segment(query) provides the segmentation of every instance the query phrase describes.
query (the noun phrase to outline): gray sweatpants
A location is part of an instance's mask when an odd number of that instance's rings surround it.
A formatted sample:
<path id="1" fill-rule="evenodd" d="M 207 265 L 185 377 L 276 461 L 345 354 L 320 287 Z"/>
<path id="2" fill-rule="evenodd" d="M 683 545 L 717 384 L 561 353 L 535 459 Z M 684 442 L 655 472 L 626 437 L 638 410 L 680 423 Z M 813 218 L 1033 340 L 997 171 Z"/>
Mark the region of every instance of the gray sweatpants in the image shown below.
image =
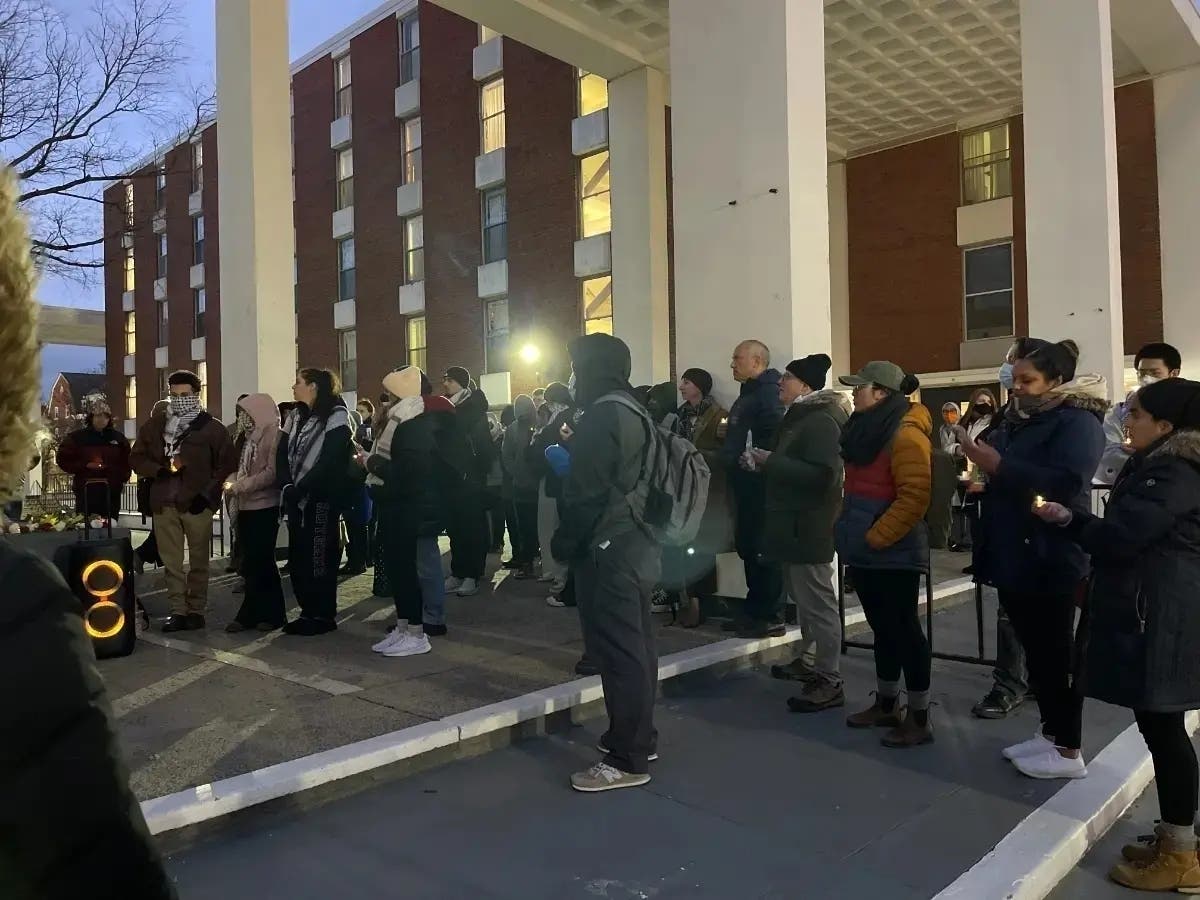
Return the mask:
<path id="1" fill-rule="evenodd" d="M 796 644 L 799 658 L 811 666 L 824 677 L 835 684 L 843 683 L 839 672 L 841 649 L 841 627 L 837 597 L 833 585 L 834 568 L 832 563 L 817 564 L 784 564 L 783 569 L 784 581 L 787 592 L 797 610 L 797 620 L 803 637 Z"/>

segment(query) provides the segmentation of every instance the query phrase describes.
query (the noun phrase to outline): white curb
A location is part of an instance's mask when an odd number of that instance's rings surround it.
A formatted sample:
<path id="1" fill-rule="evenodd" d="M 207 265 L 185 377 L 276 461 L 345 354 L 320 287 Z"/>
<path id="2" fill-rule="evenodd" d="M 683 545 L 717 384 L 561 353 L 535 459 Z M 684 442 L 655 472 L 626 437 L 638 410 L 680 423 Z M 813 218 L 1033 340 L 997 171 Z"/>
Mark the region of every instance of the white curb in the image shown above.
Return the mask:
<path id="1" fill-rule="evenodd" d="M 934 900 L 979 900 L 986 897 L 1001 900 L 1043 900 L 1146 789 L 1153 777 L 1153 766 L 1144 741 L 1136 725 L 1129 726 L 1088 764 L 1088 777 L 1068 783 L 1043 805 L 1031 813 L 988 854 L 935 897 Z M 1197 729 L 1197 714 L 1191 713 L 1186 723 L 1190 733 Z"/>
<path id="2" fill-rule="evenodd" d="M 542 689 L 511 699 L 292 760 L 142 802 L 141 806 L 152 835 L 191 825 L 370 770 L 603 698 L 599 676 L 591 676 Z M 760 639 L 731 639 L 672 654 L 659 659 L 659 680 L 746 657 L 799 640 L 801 630 L 791 627 L 783 637 Z M 957 578 L 934 588 L 935 600 L 955 595 L 971 586 L 971 578 Z M 862 609 L 850 608 L 846 614 L 847 626 L 866 621 Z"/>

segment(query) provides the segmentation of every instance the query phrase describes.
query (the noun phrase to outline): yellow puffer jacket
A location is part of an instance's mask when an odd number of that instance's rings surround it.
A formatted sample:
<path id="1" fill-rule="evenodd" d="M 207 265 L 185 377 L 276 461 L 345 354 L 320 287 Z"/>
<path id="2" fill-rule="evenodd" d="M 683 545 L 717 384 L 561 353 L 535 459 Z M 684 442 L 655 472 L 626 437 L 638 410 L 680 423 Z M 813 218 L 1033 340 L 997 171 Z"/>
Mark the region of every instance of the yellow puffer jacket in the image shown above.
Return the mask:
<path id="1" fill-rule="evenodd" d="M 932 418 L 927 408 L 919 403 L 911 403 L 893 440 L 890 450 L 890 468 L 897 496 L 866 534 L 867 545 L 877 550 L 891 546 L 913 531 L 914 527 L 923 520 L 929 507 L 931 490 Z"/>

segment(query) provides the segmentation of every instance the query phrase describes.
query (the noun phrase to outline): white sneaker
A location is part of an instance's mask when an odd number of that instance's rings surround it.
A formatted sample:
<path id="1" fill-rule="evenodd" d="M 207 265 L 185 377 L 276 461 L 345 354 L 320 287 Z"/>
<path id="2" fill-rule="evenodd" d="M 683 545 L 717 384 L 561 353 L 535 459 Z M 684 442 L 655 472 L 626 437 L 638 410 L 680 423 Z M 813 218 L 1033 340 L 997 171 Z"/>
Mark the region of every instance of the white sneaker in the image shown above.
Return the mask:
<path id="1" fill-rule="evenodd" d="M 468 578 L 462 580 L 455 590 L 458 596 L 470 596 L 475 594 L 479 591 L 477 580 L 473 578 Z"/>
<path id="2" fill-rule="evenodd" d="M 1082 757 L 1074 758 L 1063 757 L 1053 746 L 1051 749 L 1035 755 L 1020 757 L 1012 761 L 1014 765 L 1023 775 L 1038 779 L 1077 779 L 1086 777 L 1088 773 Z"/>
<path id="3" fill-rule="evenodd" d="M 551 574 L 543 574 L 538 577 L 537 582 L 540 583 L 553 583 L 555 580 L 555 576 Z"/>
<path id="4" fill-rule="evenodd" d="M 459 588 L 463 585 L 464 581 L 453 576 L 450 576 L 446 578 L 444 585 L 445 592 L 457 592 Z"/>
<path id="5" fill-rule="evenodd" d="M 402 639 L 406 632 L 402 629 L 398 627 L 393 627 L 382 640 L 373 645 L 371 649 L 377 653 L 383 653 Z"/>
<path id="6" fill-rule="evenodd" d="M 546 605 L 555 608 L 565 608 L 566 604 L 555 594 L 550 594 L 546 599 Z"/>
<path id="7" fill-rule="evenodd" d="M 383 652 L 383 656 L 392 658 L 414 656 L 430 652 L 432 648 L 428 638 L 424 633 L 417 635 L 405 632 L 402 638 Z"/>
<path id="8" fill-rule="evenodd" d="M 1013 761 L 1026 756 L 1031 756 L 1054 750 L 1055 745 L 1038 730 L 1032 739 L 1004 748 L 1001 753 L 1006 760 Z"/>

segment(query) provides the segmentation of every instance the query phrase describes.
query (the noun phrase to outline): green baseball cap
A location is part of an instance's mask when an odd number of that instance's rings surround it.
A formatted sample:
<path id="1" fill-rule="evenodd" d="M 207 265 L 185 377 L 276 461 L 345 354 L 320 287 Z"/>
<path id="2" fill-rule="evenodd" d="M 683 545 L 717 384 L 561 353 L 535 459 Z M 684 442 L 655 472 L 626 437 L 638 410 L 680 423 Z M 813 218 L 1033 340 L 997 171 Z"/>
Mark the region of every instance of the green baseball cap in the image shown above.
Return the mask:
<path id="1" fill-rule="evenodd" d="M 855 375 L 840 376 L 839 380 L 842 385 L 853 387 L 869 384 L 875 384 L 896 391 L 901 391 L 906 374 L 901 368 L 893 363 L 885 361 L 873 361 L 868 363 Z"/>

